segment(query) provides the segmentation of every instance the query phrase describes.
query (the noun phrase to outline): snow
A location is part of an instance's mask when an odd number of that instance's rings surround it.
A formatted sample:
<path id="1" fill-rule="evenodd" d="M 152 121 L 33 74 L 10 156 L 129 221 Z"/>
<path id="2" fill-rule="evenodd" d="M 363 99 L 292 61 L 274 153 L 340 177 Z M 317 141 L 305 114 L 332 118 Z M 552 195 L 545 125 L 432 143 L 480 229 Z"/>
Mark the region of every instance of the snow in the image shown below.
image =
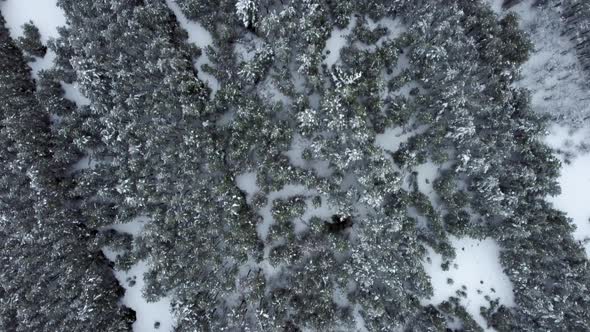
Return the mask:
<path id="1" fill-rule="evenodd" d="M 0 1 L 0 10 L 5 20 L 10 33 L 11 38 L 16 39 L 23 35 L 23 31 L 22 26 L 31 20 L 39 30 L 41 36 L 41 40 L 44 45 L 52 38 L 56 38 L 59 36 L 57 27 L 66 25 L 66 21 L 65 16 L 61 8 L 57 7 L 57 0 L 7 0 L 5 1 Z M 56 55 L 49 49 L 44 58 L 34 57 L 36 59 L 28 64 L 32 70 L 32 76 L 35 80 L 39 78 L 39 71 L 51 68 Z"/>
<path id="2" fill-rule="evenodd" d="M 531 89 L 533 110 L 552 115 L 555 123 L 544 141 L 555 150 L 556 154 L 562 161 L 562 167 L 558 181 L 562 191 L 560 195 L 546 198 L 558 209 L 564 211 L 577 227 L 573 235 L 575 239 L 583 243 L 587 254 L 590 254 L 590 208 L 587 199 L 590 189 L 590 153 L 579 148 L 590 138 L 588 130 L 575 130 L 581 127 L 587 127 L 590 116 L 590 91 L 587 87 L 587 82 L 572 43 L 567 36 L 562 36 L 563 27 L 558 13 L 550 9 L 532 6 L 534 0 L 527 0 L 509 9 L 519 15 L 521 28 L 528 32 L 535 46 L 530 58 L 522 67 L 522 78 L 515 86 Z"/>
<path id="3" fill-rule="evenodd" d="M 108 229 L 112 229 L 116 231 L 122 233 L 126 233 L 135 236 L 139 235 L 143 230 L 146 224 L 152 220 L 147 216 L 142 216 L 144 215 L 133 218 L 131 221 L 125 223 L 113 224 L 105 228 Z"/>
<path id="4" fill-rule="evenodd" d="M 278 89 L 277 85 L 273 83 L 273 79 L 268 78 L 258 87 L 258 93 L 262 98 L 262 99 L 277 103 L 282 103 L 283 106 L 288 106 L 292 104 L 292 99 L 284 94 Z"/>
<path id="5" fill-rule="evenodd" d="M 439 173 L 440 166 L 430 161 L 427 162 L 419 165 L 414 168 L 417 173 L 417 180 L 418 188 L 422 193 L 428 197 L 430 201 L 433 206 L 438 206 L 439 197 L 433 187 L 434 180 L 438 177 Z"/>
<path id="6" fill-rule="evenodd" d="M 422 125 L 412 130 L 402 127 L 390 127 L 385 129 L 384 133 L 376 135 L 374 144 L 378 147 L 382 149 L 393 153 L 397 151 L 402 143 L 406 142 L 409 138 L 417 134 L 423 133 L 429 126 Z M 422 193 L 428 197 L 432 205 L 436 207 L 439 199 L 433 187 L 433 182 L 439 174 L 439 170 L 447 168 L 451 164 L 443 165 L 438 165 L 429 160 L 422 164 L 416 166 L 412 170 L 417 172 L 417 180 L 418 188 Z M 404 189 L 411 190 L 407 183 L 404 183 Z"/>
<path id="7" fill-rule="evenodd" d="M 74 172 L 86 169 L 91 169 L 95 167 L 99 162 L 98 160 L 94 159 L 91 158 L 90 155 L 86 155 L 78 161 L 70 168 L 70 172 Z"/>
<path id="8" fill-rule="evenodd" d="M 590 209 L 586 198 L 590 192 L 590 153 L 579 149 L 590 137 L 588 130 L 575 130 L 587 126 L 590 115 L 590 92 L 587 88 L 587 82 L 572 44 L 568 37 L 561 34 L 563 27 L 558 13 L 549 9 L 532 6 L 533 0 L 527 0 L 509 9 L 519 15 L 521 28 L 529 33 L 531 40 L 535 46 L 530 58 L 522 67 L 522 78 L 515 86 L 531 89 L 533 110 L 551 115 L 555 123 L 544 141 L 555 150 L 556 154 L 562 161 L 562 169 L 558 180 L 562 191 L 561 195 L 546 198 L 558 209 L 564 211 L 577 227 L 573 235 L 576 240 L 584 242 L 586 253 L 590 255 Z"/>
<path id="9" fill-rule="evenodd" d="M 427 229 L 429 223 L 427 218 L 419 212 L 418 211 L 415 207 L 411 206 L 406 208 L 407 215 L 412 218 L 415 219 L 416 223 L 416 227 L 422 229 Z"/>
<path id="10" fill-rule="evenodd" d="M 125 294 L 121 301 L 122 304 L 136 311 L 136 320 L 132 326 L 133 332 L 170 332 L 174 330 L 174 321 L 169 298 L 164 298 L 156 302 L 147 302 L 141 292 L 144 285 L 143 275 L 148 269 L 148 264 L 144 260 L 132 266 L 130 270 L 126 272 L 120 271 L 114 271 L 115 276 L 126 290 Z M 104 248 L 105 256 L 112 260 L 116 260 L 116 253 Z M 156 322 L 161 323 L 158 329 L 153 326 Z"/>
<path id="11" fill-rule="evenodd" d="M 410 95 L 411 90 L 415 88 L 420 88 L 420 85 L 415 81 L 411 81 L 401 86 L 398 90 L 394 91 L 393 90 L 393 95 L 400 96 L 402 96 L 410 100 L 414 100 L 415 96 Z M 397 70 L 397 66 L 395 70 L 396 72 Z"/>
<path id="12" fill-rule="evenodd" d="M 476 322 L 487 331 L 494 331 L 487 327 L 487 323 L 480 313 L 480 307 L 488 307 L 490 302 L 484 298 L 487 294 L 491 300 L 498 298 L 500 304 L 510 307 L 515 305 L 514 300 L 513 287 L 508 277 L 503 271 L 500 261 L 500 249 L 497 243 L 491 239 L 477 240 L 469 237 L 459 238 L 451 236 L 450 240 L 456 251 L 457 257 L 451 263 L 448 271 L 444 271 L 440 266 L 443 262 L 442 257 L 431 248 L 427 247 L 427 256 L 431 261 L 423 260 L 423 266 L 430 277 L 434 295 L 429 299 L 422 301 L 424 305 L 430 304 L 437 305 L 453 296 L 459 298 L 461 303 Z M 458 297 L 456 291 L 465 290 L 467 297 Z M 452 284 L 447 283 L 449 278 L 453 280 Z M 463 285 L 467 289 L 462 289 Z"/>
<path id="13" fill-rule="evenodd" d="M 564 153 L 569 155 L 573 155 L 581 151 L 583 145 L 590 137 L 590 131 L 587 129 L 572 129 L 567 127 L 567 126 L 555 124 L 549 129 L 549 133 L 544 138 L 544 142 L 559 153 Z"/>
<path id="14" fill-rule="evenodd" d="M 587 255 L 590 255 L 590 206 L 588 198 L 590 193 L 590 154 L 585 154 L 576 158 L 568 165 L 563 166 L 559 180 L 562 191 L 560 195 L 549 199 L 554 205 L 558 209 L 566 212 L 576 226 L 573 236 L 577 240 L 585 242 L 584 245 Z"/>
<path id="15" fill-rule="evenodd" d="M 587 125 L 590 118 L 590 91 L 587 87 L 587 80 L 585 76 L 574 46 L 569 37 L 562 33 L 564 28 L 558 8 L 553 6 L 535 6 L 535 0 L 522 1 L 505 12 L 501 7 L 503 0 L 488 0 L 494 10 L 499 14 L 510 12 L 518 14 L 520 28 L 527 33 L 534 45 L 534 49 L 529 58 L 521 67 L 521 79 L 515 83 L 515 87 L 526 88 L 531 91 L 531 103 L 534 110 L 552 116 L 556 122 L 577 128 Z"/>
<path id="16" fill-rule="evenodd" d="M 128 271 L 114 271 L 115 276 L 126 290 L 120 303 L 136 311 L 136 319 L 132 327 L 134 332 L 170 332 L 174 330 L 174 318 L 171 311 L 170 298 L 168 297 L 163 298 L 156 302 L 147 302 L 142 293 L 142 289 L 145 284 L 143 276 L 149 268 L 148 261 L 140 261 L 132 266 Z M 139 216 L 126 223 L 118 224 L 114 224 L 106 228 L 115 230 L 137 236 L 141 233 L 144 227 L 151 219 L 147 216 Z M 106 257 L 111 261 L 115 261 L 118 253 L 105 246 L 103 250 Z M 161 323 L 158 329 L 153 326 L 156 322 Z"/>
<path id="17" fill-rule="evenodd" d="M 314 109 L 319 109 L 320 107 L 320 102 L 321 98 L 319 94 L 320 93 L 315 92 L 307 96 L 310 106 Z"/>
<path id="18" fill-rule="evenodd" d="M 234 47 L 234 53 L 238 59 L 242 61 L 249 62 L 253 60 L 256 54 L 256 52 L 264 47 L 265 41 L 261 38 L 252 33 L 246 33 L 244 37 L 238 41 L 235 42 Z"/>
<path id="19" fill-rule="evenodd" d="M 383 150 L 385 157 L 391 160 L 395 167 L 398 167 L 393 160 L 392 156 L 386 152 L 395 153 L 399 149 L 402 144 L 406 142 L 411 137 L 418 134 L 424 133 L 428 128 L 428 126 L 423 125 L 416 127 L 414 127 L 411 121 L 410 124 L 406 126 L 402 127 L 398 126 L 396 127 L 390 127 L 386 128 L 382 134 L 375 135 L 374 145 L 379 148 Z"/>
<path id="20" fill-rule="evenodd" d="M 304 139 L 301 135 L 295 134 L 292 141 L 290 150 L 286 151 L 285 154 L 289 159 L 292 165 L 298 167 L 305 167 L 306 163 L 302 156 L 303 152 L 305 148 L 310 146 L 311 142 L 308 140 Z"/>
<path id="21" fill-rule="evenodd" d="M 390 127 L 386 128 L 382 134 L 377 134 L 375 138 L 375 145 L 381 148 L 390 152 L 396 152 L 399 148 L 401 144 L 405 142 L 411 137 L 417 134 L 423 133 L 428 127 L 426 126 L 422 126 L 414 130 L 408 130 L 403 127 Z"/>
<path id="22" fill-rule="evenodd" d="M 393 75 L 399 75 L 403 70 L 408 69 L 411 67 L 411 63 L 409 57 L 407 56 L 407 52 L 404 53 L 399 55 L 398 59 L 397 60 L 396 67 L 393 73 Z"/>
<path id="23" fill-rule="evenodd" d="M 306 83 L 307 83 L 304 75 L 300 73 L 296 70 L 292 70 L 291 73 L 293 85 L 295 89 L 296 92 L 301 94 L 305 93 L 306 89 Z M 310 105 L 315 108 L 319 108 L 319 103 L 315 104 L 311 101 L 312 97 L 308 96 L 308 100 L 310 100 Z"/>
<path id="24" fill-rule="evenodd" d="M 509 10 L 520 14 L 522 29 L 528 31 L 536 49 L 522 68 L 522 79 L 514 85 L 532 90 L 532 106 L 536 111 L 547 113 L 557 110 L 575 120 L 567 123 L 574 127 L 583 124 L 580 120 L 590 114 L 590 91 L 584 87 L 586 81 L 575 53 L 567 37 L 562 37 L 559 18 L 555 13 L 531 7 L 532 0 L 527 0 Z M 451 242 L 457 254 L 448 271 L 441 270 L 442 257 L 427 246 L 429 262 L 423 261 L 424 268 L 430 277 L 434 292 L 432 297 L 422 303 L 437 305 L 452 296 L 464 285 L 468 297 L 459 299 L 470 314 L 484 329 L 489 330 L 479 308 L 488 306 L 488 301 L 483 297 L 499 298 L 501 305 L 514 306 L 512 284 L 504 273 L 499 259 L 500 247 L 491 239 L 451 238 Z M 567 213 L 577 228 L 574 233 L 575 240 L 583 241 L 587 252 L 590 256 L 590 205 L 587 198 L 590 192 L 590 153 L 580 151 L 579 146 L 590 136 L 587 131 L 579 130 L 572 132 L 565 126 L 555 126 L 546 138 L 546 143 L 555 149 L 568 152 L 572 158 L 558 154 L 563 163 L 559 181 L 562 191 L 559 196 L 547 198 L 557 208 Z M 138 318 L 133 325 L 133 331 L 173 331 L 174 319 L 170 309 L 170 298 L 165 298 L 150 304 L 143 298 L 141 290 L 144 286 L 143 274 L 149 269 L 149 261 L 140 261 L 128 271 L 113 271 L 126 291 L 121 303 L 135 310 Z M 65 25 L 66 19 L 56 0 L 0 0 L 0 10 L 6 21 L 12 38 L 22 36 L 22 25 L 31 21 L 40 29 L 42 43 L 46 44 L 50 39 L 58 37 L 57 27 Z M 165 1 L 176 16 L 179 23 L 189 33 L 188 41 L 203 49 L 203 54 L 194 62 L 198 78 L 207 83 L 212 90 L 212 98 L 220 87 L 218 80 L 201 69 L 201 65 L 212 63 L 205 51 L 213 42 L 212 34 L 199 23 L 188 19 L 174 0 Z M 268 195 L 268 204 L 257 212 L 264 218 L 257 228 L 260 237 L 265 239 L 273 220 L 271 209 L 274 201 L 299 195 L 310 196 L 318 193 L 301 185 L 289 185 Z M 340 53 L 357 22 L 353 15 L 346 29 L 333 29 L 323 52 L 326 56 L 324 63 L 330 67 L 340 62 Z M 305 161 L 301 156 L 305 147 L 309 145 L 302 137 L 296 136 L 289 151 L 284 152 L 294 166 L 313 169 L 321 176 L 330 176 L 329 163 L 321 161 Z M 394 152 L 410 137 L 421 130 L 408 131 L 401 127 L 393 127 L 376 136 L 375 145 L 387 151 Z M 435 203 L 436 195 L 432 186 L 440 168 L 430 161 L 416 167 L 419 189 Z M 315 208 L 307 197 L 307 208 L 301 219 L 302 223 L 295 223 L 296 231 L 300 231 L 311 217 L 328 218 L 336 212 L 323 199 L 321 207 Z M 107 228 L 135 236 L 139 235 L 150 220 L 148 216 L 140 216 L 126 223 L 112 225 Z M 248 202 L 260 189 L 256 183 L 256 172 L 245 172 L 235 178 L 238 187 L 246 193 Z M 400 21 L 387 18 L 376 22 L 368 19 L 369 27 L 386 26 L 391 32 L 379 41 L 397 36 L 405 30 Z M 52 67 L 56 54 L 49 50 L 45 56 L 29 63 L 34 78 L 38 80 L 40 71 Z M 91 102 L 81 94 L 76 83 L 62 83 L 66 98 L 73 101 L 79 106 L 87 105 Z M 291 101 L 270 84 L 267 89 L 271 98 L 286 104 Z M 93 167 L 98 162 L 86 156 L 71 168 L 77 170 Z M 393 75 L 398 75 L 404 69 L 409 67 L 409 60 L 405 55 L 401 55 Z M 253 54 L 241 44 L 236 44 L 236 51 L 248 62 Z M 503 14 L 502 0 L 487 0 L 494 12 Z M 353 311 L 358 330 L 366 330 L 358 307 Z M 418 85 L 411 83 L 401 88 L 398 93 L 407 96 L 410 89 Z M 105 256 L 114 261 L 118 253 L 104 247 Z M 154 322 L 160 322 L 160 328 L 154 329 Z M 449 278 L 453 280 L 452 286 L 447 283 Z"/>
<path id="25" fill-rule="evenodd" d="M 576 240 L 583 242 L 587 255 L 590 255 L 590 205 L 588 199 L 590 192 L 590 153 L 581 151 L 577 148 L 581 142 L 585 140 L 590 134 L 587 129 L 571 132 L 566 128 L 562 126 L 554 126 L 545 141 L 551 147 L 577 155 L 566 158 L 571 160 L 567 164 L 563 155 L 558 154 L 562 161 L 562 167 L 558 181 L 561 187 L 561 194 L 554 197 L 548 197 L 548 201 L 552 202 L 557 209 L 566 212 L 567 216 L 571 218 L 576 228 L 573 235 Z"/>
<path id="26" fill-rule="evenodd" d="M 207 84 L 212 91 L 211 98 L 215 96 L 216 92 L 220 89 L 220 82 L 212 75 L 203 71 L 202 66 L 206 64 L 213 67 L 212 63 L 207 54 L 206 55 L 206 50 L 208 47 L 213 45 L 213 38 L 210 32 L 206 29 L 198 22 L 189 20 L 183 13 L 175 0 L 166 0 L 168 7 L 172 10 L 176 17 L 178 22 L 187 32 L 189 36 L 188 42 L 197 45 L 203 52 L 202 54 L 193 64 L 197 71 L 197 75 L 199 79 Z"/>
<path id="27" fill-rule="evenodd" d="M 248 173 L 243 173 L 235 177 L 236 184 L 240 190 L 246 193 L 247 203 L 250 203 L 254 194 L 258 192 L 261 189 L 257 185 L 256 180 L 257 172 L 246 172 Z"/>
<path id="28" fill-rule="evenodd" d="M 528 33 L 534 45 L 534 49 L 528 61 L 522 65 L 522 78 L 514 86 L 530 89 L 532 94 L 532 106 L 535 111 L 551 115 L 556 121 L 575 127 L 583 126 L 590 115 L 590 91 L 587 87 L 587 80 L 572 43 L 567 36 L 562 36 L 563 26 L 558 13 L 549 8 L 544 8 L 532 6 L 532 0 L 527 0 L 513 7 L 509 10 L 518 14 L 520 18 L 520 27 Z"/>
<path id="29" fill-rule="evenodd" d="M 7 0 L 3 2 L 0 0 L 0 9 L 10 31 L 10 34 L 13 39 L 23 35 L 22 25 L 23 25 L 31 20 L 40 31 L 42 44 L 46 44 L 49 39 L 58 37 L 57 27 L 66 25 L 66 20 L 63 11 L 57 5 L 57 0 Z"/>
<path id="30" fill-rule="evenodd" d="M 502 14 L 503 10 L 502 6 L 504 2 L 504 0 L 485 0 L 494 12 L 499 15 Z"/>
<path id="31" fill-rule="evenodd" d="M 39 79 L 39 73 L 43 70 L 50 69 L 53 65 L 54 59 L 56 58 L 56 54 L 52 51 L 48 50 L 45 56 L 42 58 L 34 56 L 34 61 L 27 63 L 31 69 L 31 74 L 34 79 Z"/>
<path id="32" fill-rule="evenodd" d="M 381 26 L 387 28 L 388 32 L 387 36 L 381 38 L 395 38 L 397 37 L 407 30 L 407 29 L 403 24 L 401 20 L 397 18 L 393 19 L 389 17 L 384 17 L 377 21 L 374 21 L 367 16 L 367 21 L 369 28 L 373 30 Z"/>
<path id="33" fill-rule="evenodd" d="M 83 95 L 80 91 L 79 89 L 79 85 L 76 83 L 72 83 L 72 84 L 61 82 L 61 85 L 64 90 L 65 94 L 65 98 L 74 102 L 75 102 L 78 107 L 80 107 L 86 105 L 90 105 L 90 100 Z"/>
<path id="34" fill-rule="evenodd" d="M 366 328 L 366 324 L 362 315 L 361 312 L 362 307 L 358 304 L 354 306 L 353 312 L 353 316 L 355 324 L 355 328 L 357 332 L 368 332 L 368 329 Z"/>
<path id="35" fill-rule="evenodd" d="M 356 20 L 357 20 L 355 16 L 351 16 L 348 26 L 346 28 L 342 29 L 335 28 L 331 33 L 330 38 L 326 41 L 326 45 L 323 51 L 323 54 L 326 54 L 326 58 L 324 62 L 329 68 L 340 60 L 340 52 L 343 47 L 347 44 L 347 38 L 356 24 Z M 328 50 L 331 53 L 327 54 Z"/>

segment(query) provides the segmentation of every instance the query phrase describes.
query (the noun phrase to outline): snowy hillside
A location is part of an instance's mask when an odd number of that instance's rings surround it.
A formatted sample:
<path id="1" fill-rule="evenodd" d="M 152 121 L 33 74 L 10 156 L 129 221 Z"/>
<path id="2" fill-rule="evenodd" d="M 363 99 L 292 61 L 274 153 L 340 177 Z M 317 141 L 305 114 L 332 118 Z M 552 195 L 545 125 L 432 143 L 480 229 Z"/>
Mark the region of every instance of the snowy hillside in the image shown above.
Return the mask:
<path id="1" fill-rule="evenodd" d="M 0 274 L 0 331 L 356 331 L 590 331 L 590 204 L 590 91 L 585 53 L 587 22 L 580 13 L 590 9 L 583 1 L 450 1 L 385 1 L 161 0 L 153 1 L 83 0 L 0 0 L 0 143 L 2 147 L 0 185 L 0 259 L 5 267 Z"/>

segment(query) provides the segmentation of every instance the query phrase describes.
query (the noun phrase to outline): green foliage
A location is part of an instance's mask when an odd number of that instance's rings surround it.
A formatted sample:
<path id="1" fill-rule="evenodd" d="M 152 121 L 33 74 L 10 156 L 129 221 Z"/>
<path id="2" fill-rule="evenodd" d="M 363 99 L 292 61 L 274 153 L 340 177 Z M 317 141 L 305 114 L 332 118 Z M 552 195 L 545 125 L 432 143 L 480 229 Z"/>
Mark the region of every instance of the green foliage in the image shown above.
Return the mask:
<path id="1" fill-rule="evenodd" d="M 18 39 L 17 42 L 18 46 L 25 52 L 31 56 L 44 57 L 47 51 L 47 47 L 41 43 L 41 39 L 40 33 L 37 27 L 36 28 L 32 21 L 23 25 L 23 36 Z"/>
<path id="2" fill-rule="evenodd" d="M 370 331 L 443 331 L 455 321 L 466 330 L 481 330 L 456 297 L 435 307 L 421 304 L 433 292 L 422 263 L 427 244 L 444 257 L 443 269 L 448 269 L 454 254 L 448 235 L 494 238 L 502 248 L 502 265 L 515 287 L 516 308 L 506 308 L 493 301 L 481 313 L 496 330 L 590 330 L 588 269 L 581 247 L 571 238 L 572 228 L 565 216 L 546 205 L 545 196 L 558 193 L 559 162 L 540 140 L 548 120 L 531 112 L 529 93 L 512 85 L 533 47 L 511 14 L 499 19 L 482 1 L 282 1 L 178 0 L 184 15 L 201 23 L 213 34 L 213 45 L 201 51 L 187 44 L 187 36 L 164 1 L 59 0 L 69 24 L 49 46 L 57 55 L 54 69 L 42 73 L 37 86 L 31 81 L 22 55 L 3 28 L 0 48 L 1 140 L 0 246 L 6 271 L 0 273 L 0 329 L 23 331 L 82 330 L 86 327 L 107 331 L 128 330 L 134 314 L 116 305 L 121 291 L 101 250 L 104 245 L 122 251 L 115 268 L 125 270 L 141 259 L 149 262 L 143 294 L 151 302 L 170 295 L 177 331 L 351 331 L 363 326 Z M 354 24 L 334 66 L 323 65 L 325 44 L 336 26 L 341 29 Z M 136 238 L 105 230 L 110 224 L 127 222 L 137 216 L 149 216 L 151 220 Z M 407 136 L 393 152 L 376 146 L 377 135 L 399 126 Z M 441 169 L 430 193 L 421 192 L 417 168 L 428 161 Z M 211 62 L 204 70 L 218 80 L 221 88 L 215 93 L 197 77 L 192 63 L 206 54 Z M 76 82 L 91 104 L 79 107 L 63 98 L 61 82 Z M 27 24 L 20 48 L 33 55 L 42 56 L 38 30 Z M 246 171 L 255 174 L 255 188 L 244 189 L 235 182 Z M 372 22 L 382 18 L 399 19 L 401 32 Z M 88 167 L 74 166 L 83 156 L 93 163 Z"/>
<path id="3" fill-rule="evenodd" d="M 77 151 L 68 147 L 70 136 L 63 135 L 50 127 L 49 113 L 65 115 L 75 107 L 65 100 L 59 82 L 49 74 L 41 76 L 37 92 L 22 54 L 11 39 L 5 26 L 4 18 L 0 16 L 0 117 L 0 143 L 2 151 L 0 162 L 0 259 L 3 268 L 0 272 L 0 331 L 85 331 L 90 326 L 103 331 L 128 331 L 136 317 L 134 311 L 117 303 L 124 291 L 111 272 L 111 264 L 104 255 L 101 247 L 102 237 L 97 229 L 84 222 L 70 195 L 74 180 L 66 171 L 77 158 Z M 116 242 L 121 246 L 128 246 L 124 240 Z"/>

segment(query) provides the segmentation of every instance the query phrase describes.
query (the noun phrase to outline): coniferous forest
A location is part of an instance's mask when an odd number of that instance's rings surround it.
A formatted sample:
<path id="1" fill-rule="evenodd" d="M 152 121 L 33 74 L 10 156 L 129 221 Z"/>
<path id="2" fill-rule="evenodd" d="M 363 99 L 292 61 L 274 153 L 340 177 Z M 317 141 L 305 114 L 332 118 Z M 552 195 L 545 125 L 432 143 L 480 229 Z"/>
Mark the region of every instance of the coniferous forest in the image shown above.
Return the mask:
<path id="1" fill-rule="evenodd" d="M 259 332 L 352 331 L 590 331 L 590 38 L 590 2 L 581 0 L 0 0 L 0 332 L 63 331 L 244 331 Z"/>

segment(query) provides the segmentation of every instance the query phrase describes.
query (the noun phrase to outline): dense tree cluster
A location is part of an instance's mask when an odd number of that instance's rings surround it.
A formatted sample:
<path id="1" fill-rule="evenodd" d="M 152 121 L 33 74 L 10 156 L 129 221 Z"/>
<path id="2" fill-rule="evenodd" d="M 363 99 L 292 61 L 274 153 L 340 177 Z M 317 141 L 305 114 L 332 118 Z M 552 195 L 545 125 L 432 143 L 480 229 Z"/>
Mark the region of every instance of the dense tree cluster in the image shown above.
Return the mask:
<path id="1" fill-rule="evenodd" d="M 590 331 L 590 273 L 582 247 L 573 240 L 570 221 L 544 201 L 546 196 L 558 193 L 559 162 L 541 141 L 548 119 L 532 111 L 528 91 L 513 86 L 533 47 L 512 13 L 499 18 L 483 1 L 374 0 L 370 1 L 176 0 L 184 15 L 201 23 L 213 36 L 213 44 L 205 50 L 187 43 L 187 35 L 165 0 L 57 0 L 69 23 L 47 47 L 56 54 L 55 67 L 42 73 L 35 85 L 22 54 L 41 57 L 46 50 L 35 27 L 27 24 L 23 38 L 12 42 L 2 22 L 0 46 L 0 134 L 1 154 L 0 259 L 6 268 L 0 272 L 0 329 L 11 331 L 100 330 L 129 331 L 134 312 L 116 303 L 122 293 L 101 250 L 106 245 L 119 251 L 114 268 L 126 270 L 142 259 L 149 263 L 143 295 L 151 301 L 170 295 L 177 331 L 443 331 L 458 324 L 464 331 L 482 331 L 455 296 L 437 306 L 423 304 L 433 291 L 423 266 L 427 245 L 443 256 L 447 267 L 455 255 L 449 236 L 493 237 L 501 246 L 503 268 L 514 285 L 515 307 L 505 307 L 493 298 L 481 314 L 497 331 Z M 392 152 L 375 145 L 377 136 L 392 128 L 402 128 L 410 137 Z M 107 229 L 114 223 L 126 223 L 140 216 L 150 220 L 136 239 Z M 441 170 L 432 184 L 435 193 L 422 192 L 417 169 L 427 163 Z M 327 43 L 335 28 L 348 31 L 335 63 L 328 63 Z M 76 83 L 90 104 L 82 106 L 65 99 L 62 85 Z M 201 70 L 219 80 L 218 92 L 197 77 Z M 255 188 L 242 188 L 239 177 L 254 176 Z M 211 63 L 198 69 L 192 66 L 198 58 L 206 55 Z"/>
<path id="2" fill-rule="evenodd" d="M 76 209 L 71 207 L 73 179 L 67 175 L 68 166 L 77 161 L 77 154 L 50 127 L 49 112 L 72 112 L 73 105 L 65 100 L 60 85 L 45 77 L 37 90 L 21 51 L 9 37 L 4 20 L 0 15 L 0 143 L 2 147 L 0 186 L 0 260 L 2 267 L 0 271 L 0 331 L 86 331 L 89 326 L 106 331 L 128 331 L 135 318 L 134 311 L 118 305 L 117 301 L 124 291 L 111 272 L 108 261 L 101 251 L 105 238 L 98 235 L 96 230 L 87 226 Z"/>

